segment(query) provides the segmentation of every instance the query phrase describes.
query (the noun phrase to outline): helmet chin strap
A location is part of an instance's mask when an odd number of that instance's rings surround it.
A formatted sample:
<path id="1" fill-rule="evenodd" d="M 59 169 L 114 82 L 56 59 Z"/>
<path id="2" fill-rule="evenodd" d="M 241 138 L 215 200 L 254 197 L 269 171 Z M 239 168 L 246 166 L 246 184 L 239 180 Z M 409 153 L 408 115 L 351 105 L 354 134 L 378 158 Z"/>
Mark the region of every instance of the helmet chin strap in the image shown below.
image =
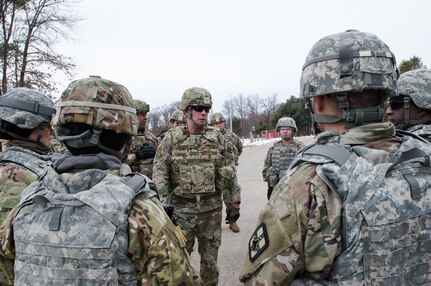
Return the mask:
<path id="1" fill-rule="evenodd" d="M 193 125 L 199 129 L 203 129 L 206 125 L 207 124 L 200 124 L 195 121 L 192 116 L 192 112 L 193 114 L 191 107 L 189 107 L 189 118 L 193 124 Z"/>

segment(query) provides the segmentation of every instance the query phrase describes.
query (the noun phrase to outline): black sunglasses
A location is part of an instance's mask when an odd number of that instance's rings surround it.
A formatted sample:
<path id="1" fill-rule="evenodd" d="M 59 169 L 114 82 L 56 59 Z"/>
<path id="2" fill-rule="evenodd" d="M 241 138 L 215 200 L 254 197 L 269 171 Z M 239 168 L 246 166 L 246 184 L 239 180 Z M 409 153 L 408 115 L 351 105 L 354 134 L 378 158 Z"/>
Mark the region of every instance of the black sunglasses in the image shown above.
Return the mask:
<path id="1" fill-rule="evenodd" d="M 404 101 L 396 100 L 390 100 L 389 103 L 390 108 L 393 110 L 397 110 L 401 108 L 403 108 L 404 104 Z"/>
<path id="2" fill-rule="evenodd" d="M 191 106 L 192 109 L 197 112 L 202 112 L 204 109 L 207 114 L 210 111 L 211 107 L 209 106 L 201 106 L 197 105 L 199 106 Z"/>

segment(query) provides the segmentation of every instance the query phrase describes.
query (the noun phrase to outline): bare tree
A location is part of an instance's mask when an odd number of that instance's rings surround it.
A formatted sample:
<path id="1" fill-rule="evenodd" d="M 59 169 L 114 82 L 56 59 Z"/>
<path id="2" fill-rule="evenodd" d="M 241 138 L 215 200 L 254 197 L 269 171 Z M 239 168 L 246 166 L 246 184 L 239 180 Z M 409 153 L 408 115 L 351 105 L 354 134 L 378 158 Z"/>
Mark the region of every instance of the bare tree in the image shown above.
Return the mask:
<path id="1" fill-rule="evenodd" d="M 278 105 L 278 96 L 275 92 L 273 95 L 262 99 L 261 104 L 263 108 L 263 109 L 262 113 L 265 120 L 266 129 L 270 129 L 270 125 L 271 114 L 275 113 L 277 109 Z"/>
<path id="2" fill-rule="evenodd" d="M 151 110 L 148 116 L 148 127 L 153 133 L 157 135 L 161 132 L 165 130 L 169 129 L 169 120 L 170 116 L 174 110 L 175 111 L 178 107 L 179 103 L 179 101 L 169 103 Z"/>
<path id="3" fill-rule="evenodd" d="M 53 47 L 60 39 L 71 40 L 70 34 L 74 25 L 81 19 L 71 13 L 74 6 L 80 0 L 30 0 L 22 1 L 5 1 L 1 2 L 14 2 L 15 8 L 14 12 L 16 16 L 12 20 L 11 15 L 1 20 L 8 25 L 2 26 L 2 35 L 7 35 L 6 29 L 12 27 L 8 40 L 9 42 L 2 41 L 3 51 L 6 49 L 6 54 L 2 56 L 2 91 L 4 92 L 11 86 L 31 87 L 50 92 L 57 90 L 57 83 L 53 77 L 56 72 L 62 72 L 66 77 L 71 78 L 75 65 L 70 57 L 59 54 L 53 50 Z M 16 3 L 25 3 L 19 7 Z M 13 12 L 10 7 L 7 13 Z"/>

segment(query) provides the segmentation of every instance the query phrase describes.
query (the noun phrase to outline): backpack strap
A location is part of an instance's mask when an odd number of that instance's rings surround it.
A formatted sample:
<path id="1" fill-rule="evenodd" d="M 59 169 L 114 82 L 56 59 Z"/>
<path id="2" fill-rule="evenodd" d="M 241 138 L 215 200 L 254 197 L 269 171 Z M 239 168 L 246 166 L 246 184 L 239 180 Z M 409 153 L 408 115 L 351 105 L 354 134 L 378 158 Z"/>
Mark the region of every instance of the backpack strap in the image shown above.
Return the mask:
<path id="1" fill-rule="evenodd" d="M 416 147 L 402 153 L 392 164 L 389 169 L 389 171 L 393 169 L 398 165 L 404 162 L 420 158 L 424 158 L 424 165 L 431 168 L 431 161 L 429 156 L 422 150 Z M 404 179 L 409 183 L 411 194 L 412 199 L 420 199 L 422 196 L 422 189 L 419 184 L 414 173 L 406 173 L 401 175 L 405 178 Z"/>
<path id="2" fill-rule="evenodd" d="M 49 162 L 41 159 L 33 155 L 23 152 L 8 149 L 7 151 L 3 152 L 0 157 L 0 161 L 5 162 L 11 162 L 23 166 L 31 171 L 36 174 L 39 178 L 43 176 L 46 172 L 46 168 L 49 164 Z"/>
<path id="3" fill-rule="evenodd" d="M 341 166 L 348 160 L 351 155 L 351 151 L 338 145 L 332 145 L 334 144 L 328 145 L 329 144 L 321 145 L 313 144 L 304 148 L 298 155 L 290 167 L 290 169 L 295 167 L 299 165 L 300 163 L 305 162 L 312 162 L 318 164 L 328 163 L 326 162 L 315 162 L 303 157 L 305 156 L 314 156 L 316 155 L 327 159 L 336 163 Z"/>
<path id="4" fill-rule="evenodd" d="M 131 173 L 123 178 L 122 181 L 135 192 L 135 195 L 140 195 L 144 197 L 142 198 L 149 198 L 154 196 L 158 196 L 156 185 L 146 176 L 139 173 Z"/>

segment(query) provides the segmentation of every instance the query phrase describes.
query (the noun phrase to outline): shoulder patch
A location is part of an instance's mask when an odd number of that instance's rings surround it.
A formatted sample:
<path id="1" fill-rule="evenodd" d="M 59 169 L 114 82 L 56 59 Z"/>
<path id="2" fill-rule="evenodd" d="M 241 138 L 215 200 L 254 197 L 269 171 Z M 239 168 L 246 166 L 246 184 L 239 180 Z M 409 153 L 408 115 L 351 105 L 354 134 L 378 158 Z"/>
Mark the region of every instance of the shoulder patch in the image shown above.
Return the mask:
<path id="1" fill-rule="evenodd" d="M 249 258 L 251 262 L 254 262 L 264 251 L 269 245 L 269 241 L 267 229 L 265 223 L 261 223 L 256 229 L 252 235 L 249 241 Z"/>

